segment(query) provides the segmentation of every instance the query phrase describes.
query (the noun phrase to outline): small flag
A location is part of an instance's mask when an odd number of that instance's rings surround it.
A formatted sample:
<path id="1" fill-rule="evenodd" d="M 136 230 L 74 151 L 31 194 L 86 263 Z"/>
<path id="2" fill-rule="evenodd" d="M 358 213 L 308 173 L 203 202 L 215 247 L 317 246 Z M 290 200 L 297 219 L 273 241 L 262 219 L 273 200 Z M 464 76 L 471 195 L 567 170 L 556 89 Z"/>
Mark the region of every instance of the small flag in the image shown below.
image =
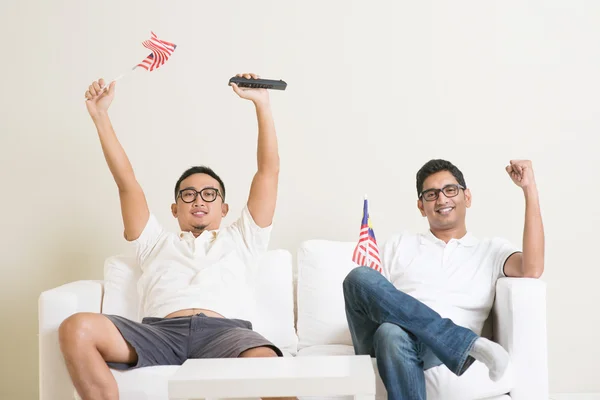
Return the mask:
<path id="1" fill-rule="evenodd" d="M 376 240 L 374 232 L 371 225 L 368 210 L 368 201 L 365 197 L 364 204 L 363 215 L 358 243 L 357 243 L 351 260 L 360 266 L 367 266 L 381 273 L 382 271 L 382 265 L 379 253 L 379 249 Z"/>
<path id="2" fill-rule="evenodd" d="M 143 46 L 153 51 L 139 64 L 136 66 L 151 71 L 158 68 L 164 64 L 175 50 L 176 46 L 175 44 L 159 39 L 154 32 L 151 32 L 151 39 L 142 42 Z"/>
<path id="3" fill-rule="evenodd" d="M 142 42 L 143 46 L 153 51 L 140 63 L 111 81 L 109 82 L 115 82 L 121 79 L 132 71 L 139 67 L 143 68 L 148 71 L 152 71 L 158 68 L 164 64 L 172 54 L 177 46 L 175 44 L 158 39 L 158 37 L 152 31 L 150 40 Z M 100 90 L 101 93 L 108 88 L 110 83 L 106 83 Z"/>

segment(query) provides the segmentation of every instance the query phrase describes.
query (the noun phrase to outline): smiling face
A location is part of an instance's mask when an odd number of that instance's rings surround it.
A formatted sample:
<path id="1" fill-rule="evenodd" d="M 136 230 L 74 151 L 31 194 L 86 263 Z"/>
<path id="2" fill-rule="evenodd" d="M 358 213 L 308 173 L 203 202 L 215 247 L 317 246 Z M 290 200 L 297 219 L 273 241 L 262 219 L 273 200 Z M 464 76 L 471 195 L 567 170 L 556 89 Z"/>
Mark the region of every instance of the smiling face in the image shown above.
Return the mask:
<path id="1" fill-rule="evenodd" d="M 467 189 L 463 189 L 457 180 L 451 172 L 445 170 L 440 171 L 428 176 L 423 183 L 423 190 L 418 200 L 417 204 L 422 216 L 427 217 L 432 232 L 441 231 L 449 231 L 453 230 L 466 232 L 466 209 L 470 207 L 471 203 L 471 192 Z M 437 200 L 435 197 L 437 191 Z"/>
<path id="2" fill-rule="evenodd" d="M 185 178 L 180 184 L 176 202 L 171 207 L 173 216 L 178 219 L 179 224 L 181 231 L 190 231 L 197 237 L 205 230 L 214 230 L 219 228 L 223 217 L 227 216 L 228 206 L 223 200 L 222 189 L 218 181 L 209 175 L 202 173 L 195 173 Z"/>

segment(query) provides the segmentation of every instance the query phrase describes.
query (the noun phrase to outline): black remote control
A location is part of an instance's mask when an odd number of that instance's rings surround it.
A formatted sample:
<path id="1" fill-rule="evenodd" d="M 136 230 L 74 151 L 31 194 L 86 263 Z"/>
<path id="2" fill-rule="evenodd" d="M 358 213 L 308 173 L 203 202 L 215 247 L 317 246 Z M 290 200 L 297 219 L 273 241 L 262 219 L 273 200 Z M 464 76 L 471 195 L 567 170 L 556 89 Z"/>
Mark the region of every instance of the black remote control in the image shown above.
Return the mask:
<path id="1" fill-rule="evenodd" d="M 285 90 L 288 84 L 282 80 L 255 79 L 248 79 L 241 77 L 232 77 L 229 81 L 229 83 L 235 83 L 238 87 L 251 88 L 259 88 L 279 90 Z"/>

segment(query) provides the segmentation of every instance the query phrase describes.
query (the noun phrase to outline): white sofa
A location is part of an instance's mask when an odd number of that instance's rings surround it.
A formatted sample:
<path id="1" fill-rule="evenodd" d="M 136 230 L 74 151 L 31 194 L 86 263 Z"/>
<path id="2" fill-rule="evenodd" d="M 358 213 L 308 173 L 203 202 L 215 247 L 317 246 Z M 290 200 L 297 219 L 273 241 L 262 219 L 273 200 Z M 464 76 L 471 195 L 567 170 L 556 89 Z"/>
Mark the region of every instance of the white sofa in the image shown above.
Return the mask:
<path id="1" fill-rule="evenodd" d="M 260 275 L 255 299 L 260 313 L 253 322 L 254 328 L 281 348 L 287 356 L 297 356 L 354 354 L 345 316 L 341 281 L 354 266 L 350 259 L 355 243 L 312 240 L 300 244 L 294 270 L 292 255 L 286 250 L 270 250 L 261 262 Z M 476 361 L 462 377 L 456 377 L 444 366 L 429 369 L 426 373 L 428 399 L 459 400 L 489 399 L 548 400 L 545 284 L 540 280 L 504 278 L 498 281 L 494 308 L 487 325 L 491 337 L 507 349 L 512 359 L 512 367 L 501 381 L 494 383 L 489 380 L 487 368 Z M 39 387 L 41 400 L 58 400 L 78 398 L 70 381 L 59 347 L 57 330 L 62 320 L 77 312 L 99 312 L 122 315 L 139 321 L 136 283 L 139 273 L 131 256 L 115 256 L 105 262 L 105 281 L 80 281 L 66 284 L 42 293 L 39 299 Z M 175 366 L 160 366 L 128 371 L 114 371 L 122 400 L 167 400 L 167 380 L 179 368 Z M 377 374 L 377 399 L 386 399 L 388 394 Z M 297 280 L 292 273 L 297 270 Z"/>

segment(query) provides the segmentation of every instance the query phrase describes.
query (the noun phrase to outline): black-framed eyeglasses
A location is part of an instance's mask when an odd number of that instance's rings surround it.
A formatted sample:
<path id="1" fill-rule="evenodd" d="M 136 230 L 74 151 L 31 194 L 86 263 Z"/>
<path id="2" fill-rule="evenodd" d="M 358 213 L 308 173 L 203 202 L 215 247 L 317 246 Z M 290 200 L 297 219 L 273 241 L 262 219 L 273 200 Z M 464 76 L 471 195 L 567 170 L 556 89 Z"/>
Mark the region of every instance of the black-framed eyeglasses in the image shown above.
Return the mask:
<path id="1" fill-rule="evenodd" d="M 179 191 L 179 196 L 184 203 L 190 203 L 196 200 L 199 193 L 201 198 L 204 202 L 214 202 L 217 198 L 219 196 L 224 200 L 219 190 L 215 188 L 208 187 L 201 189 L 199 192 L 192 188 L 187 188 Z"/>
<path id="2" fill-rule="evenodd" d="M 426 201 L 434 201 L 438 199 L 440 191 L 448 198 L 456 197 L 459 193 L 460 189 L 466 189 L 462 185 L 454 184 L 449 184 L 440 189 L 434 189 L 434 188 L 423 191 L 418 198 L 424 199 Z"/>

